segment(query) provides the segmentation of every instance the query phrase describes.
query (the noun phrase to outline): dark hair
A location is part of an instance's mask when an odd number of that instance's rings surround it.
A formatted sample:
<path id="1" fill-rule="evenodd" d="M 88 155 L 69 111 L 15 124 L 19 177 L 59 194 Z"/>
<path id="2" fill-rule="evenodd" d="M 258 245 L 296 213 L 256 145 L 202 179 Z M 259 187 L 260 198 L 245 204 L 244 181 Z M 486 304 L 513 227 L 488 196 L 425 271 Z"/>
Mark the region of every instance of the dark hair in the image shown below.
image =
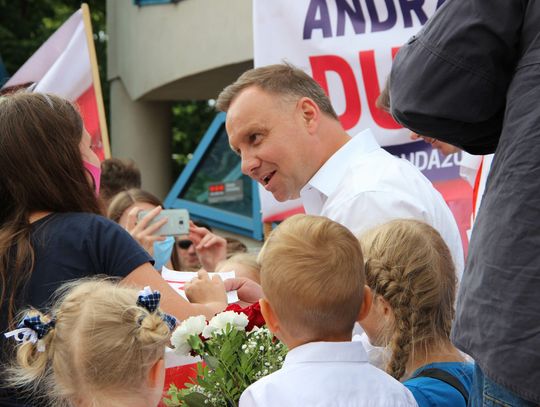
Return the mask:
<path id="1" fill-rule="evenodd" d="M 15 310 L 15 299 L 18 292 L 28 280 L 33 268 L 33 250 L 30 240 L 30 226 L 29 217 L 35 211 L 60 212 L 79 212 L 100 213 L 100 207 L 92 187 L 87 180 L 79 145 L 82 139 L 83 125 L 81 117 L 72 103 L 57 96 L 35 93 L 18 92 L 10 95 L 0 97 L 0 274 L 1 281 L 0 298 L 0 308 L 7 304 L 8 321 L 12 324 Z"/>
<path id="2" fill-rule="evenodd" d="M 100 196 L 104 201 L 108 202 L 117 194 L 122 191 L 134 188 L 141 188 L 141 173 L 133 161 L 129 160 L 122 160 L 118 158 L 105 159 L 101 164 L 101 177 Z"/>

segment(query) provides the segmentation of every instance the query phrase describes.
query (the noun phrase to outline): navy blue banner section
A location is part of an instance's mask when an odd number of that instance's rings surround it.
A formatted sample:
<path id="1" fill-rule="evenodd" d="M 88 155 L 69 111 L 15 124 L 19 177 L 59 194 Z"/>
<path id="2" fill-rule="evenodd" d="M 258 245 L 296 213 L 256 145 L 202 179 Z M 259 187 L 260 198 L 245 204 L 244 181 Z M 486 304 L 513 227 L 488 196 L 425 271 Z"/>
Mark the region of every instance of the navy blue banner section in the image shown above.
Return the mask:
<path id="1" fill-rule="evenodd" d="M 432 148 L 430 143 L 421 142 L 413 142 L 400 145 L 388 146 L 382 147 L 387 151 L 394 155 L 407 160 L 414 164 L 425 176 L 433 182 L 444 181 L 459 179 L 459 168 L 462 152 L 456 153 L 445 156 L 436 149 Z"/>

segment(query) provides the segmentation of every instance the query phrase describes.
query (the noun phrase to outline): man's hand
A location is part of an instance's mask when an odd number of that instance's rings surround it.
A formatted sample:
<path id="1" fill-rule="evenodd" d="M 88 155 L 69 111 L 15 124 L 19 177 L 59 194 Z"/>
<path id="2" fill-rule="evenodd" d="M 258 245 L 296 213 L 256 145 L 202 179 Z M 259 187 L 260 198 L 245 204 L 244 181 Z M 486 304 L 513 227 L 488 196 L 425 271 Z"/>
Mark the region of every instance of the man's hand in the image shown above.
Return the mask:
<path id="1" fill-rule="evenodd" d="M 228 279 L 224 282 L 226 291 L 237 290 L 238 296 L 241 302 L 244 303 L 251 304 L 259 301 L 259 299 L 263 297 L 263 292 L 261 286 L 252 280 L 245 278 L 236 278 L 232 279 Z"/>

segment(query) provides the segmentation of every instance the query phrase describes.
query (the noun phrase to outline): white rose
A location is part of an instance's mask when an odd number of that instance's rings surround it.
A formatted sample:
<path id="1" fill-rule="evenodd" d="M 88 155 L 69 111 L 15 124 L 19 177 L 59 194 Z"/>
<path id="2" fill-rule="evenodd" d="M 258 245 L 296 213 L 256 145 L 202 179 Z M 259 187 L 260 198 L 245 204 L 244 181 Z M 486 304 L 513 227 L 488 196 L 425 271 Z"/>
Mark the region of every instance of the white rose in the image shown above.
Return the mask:
<path id="1" fill-rule="evenodd" d="M 191 348 L 187 341 L 190 336 L 195 335 L 200 335 L 206 327 L 206 320 L 204 316 L 197 316 L 195 317 L 190 317 L 182 322 L 180 326 L 177 327 L 171 336 L 171 343 L 175 349 L 175 353 L 182 355 L 189 355 Z"/>
<path id="2" fill-rule="evenodd" d="M 209 338 L 213 336 L 216 332 L 220 332 L 224 330 L 228 323 L 229 324 L 239 330 L 244 330 L 248 323 L 248 318 L 245 314 L 241 313 L 237 313 L 233 311 L 226 311 L 216 315 L 203 330 L 202 334 L 205 338 Z"/>

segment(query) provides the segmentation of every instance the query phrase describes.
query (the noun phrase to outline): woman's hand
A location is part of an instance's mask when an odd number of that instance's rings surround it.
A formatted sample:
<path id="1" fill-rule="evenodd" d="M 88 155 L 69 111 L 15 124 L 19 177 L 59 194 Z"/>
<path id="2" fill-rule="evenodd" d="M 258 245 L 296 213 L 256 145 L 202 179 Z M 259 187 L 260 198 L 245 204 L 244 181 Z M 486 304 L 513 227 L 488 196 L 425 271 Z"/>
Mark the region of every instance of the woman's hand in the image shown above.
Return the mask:
<path id="1" fill-rule="evenodd" d="M 203 227 L 198 227 L 192 222 L 190 222 L 189 234 L 189 238 L 195 246 L 195 249 L 200 262 L 203 269 L 211 272 L 215 271 L 217 264 L 221 261 L 226 259 L 227 249 L 227 241 L 223 238 L 211 232 L 207 229 Z"/>
<path id="2" fill-rule="evenodd" d="M 138 214 L 142 209 L 136 206 L 129 211 L 125 225 L 122 225 L 131 235 L 149 254 L 153 256 L 153 243 L 156 241 L 163 241 L 166 237 L 155 234 L 159 229 L 159 228 L 167 223 L 167 218 L 164 218 L 150 225 L 148 224 L 161 212 L 162 207 L 158 206 L 149 212 L 138 222 Z"/>
<path id="3" fill-rule="evenodd" d="M 215 275 L 210 278 L 209 274 L 204 270 L 198 270 L 198 276 L 189 282 L 184 284 L 184 290 L 188 299 L 192 303 L 204 304 L 215 309 L 215 312 L 221 312 L 227 305 L 227 297 L 224 284 L 219 275 Z"/>

